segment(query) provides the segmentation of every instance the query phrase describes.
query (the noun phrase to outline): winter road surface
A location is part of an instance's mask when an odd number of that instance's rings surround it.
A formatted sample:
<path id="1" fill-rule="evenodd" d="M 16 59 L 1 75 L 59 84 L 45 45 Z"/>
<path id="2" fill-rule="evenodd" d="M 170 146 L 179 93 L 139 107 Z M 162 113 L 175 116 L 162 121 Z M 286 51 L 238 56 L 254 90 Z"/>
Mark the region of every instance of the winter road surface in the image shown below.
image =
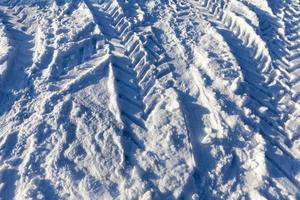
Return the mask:
<path id="1" fill-rule="evenodd" d="M 300 199 L 300 2 L 296 0 L 101 0 L 50 1 L 0 0 L 0 200 L 42 199 L 59 200 L 159 199 L 166 200 L 176 199 L 199 200 L 231 199 L 235 200 L 286 199 Z"/>

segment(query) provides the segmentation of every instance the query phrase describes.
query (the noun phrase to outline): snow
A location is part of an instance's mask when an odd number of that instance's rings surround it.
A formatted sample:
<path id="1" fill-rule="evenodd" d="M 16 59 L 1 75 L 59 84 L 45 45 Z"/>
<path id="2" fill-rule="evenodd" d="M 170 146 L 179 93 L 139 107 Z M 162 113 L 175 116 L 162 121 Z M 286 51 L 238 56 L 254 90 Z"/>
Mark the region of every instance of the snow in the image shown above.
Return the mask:
<path id="1" fill-rule="evenodd" d="M 166 1 L 156 0 L 149 1 L 133 0 L 53 0 L 49 1 L 21 0 L 0 1 L 0 199 L 194 199 L 300 199 L 300 193 L 300 40 L 300 3 L 295 0 L 170 0 Z"/>

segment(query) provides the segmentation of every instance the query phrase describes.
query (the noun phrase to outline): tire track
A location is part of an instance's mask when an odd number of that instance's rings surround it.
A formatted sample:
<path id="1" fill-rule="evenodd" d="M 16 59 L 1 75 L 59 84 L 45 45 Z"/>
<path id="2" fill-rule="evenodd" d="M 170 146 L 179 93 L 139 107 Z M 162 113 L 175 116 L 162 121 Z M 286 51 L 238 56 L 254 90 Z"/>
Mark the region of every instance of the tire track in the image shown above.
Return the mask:
<path id="1" fill-rule="evenodd" d="M 131 22 L 128 21 L 124 15 L 122 10 L 116 1 L 111 2 L 107 1 L 98 10 L 90 5 L 92 13 L 94 13 L 95 19 L 104 33 L 108 30 L 112 31 L 115 35 L 110 34 L 106 37 L 111 41 L 108 42 L 110 51 L 112 55 L 111 61 L 115 78 L 117 92 L 121 111 L 121 115 L 125 123 L 125 132 L 132 132 L 132 129 L 137 129 L 137 132 L 148 132 L 145 123 L 150 115 L 154 107 L 155 102 L 159 101 L 159 95 L 155 94 L 156 80 L 162 79 L 168 76 L 172 71 L 172 67 L 162 61 L 164 59 L 164 55 L 159 53 L 155 48 L 160 49 L 153 40 L 153 36 L 149 35 L 142 39 L 140 37 L 137 33 L 131 31 Z M 109 20 L 109 25 L 97 19 L 105 19 L 105 22 Z M 156 95 L 156 99 L 152 97 Z"/>
<path id="2" fill-rule="evenodd" d="M 298 106 L 300 97 L 299 99 L 300 94 L 299 85 L 299 76 L 300 56 L 299 52 L 300 46 L 300 38 L 298 33 L 300 29 L 299 23 L 300 21 L 300 13 L 299 4 L 295 3 L 295 5 L 292 4 L 289 8 L 287 8 L 285 13 L 286 17 L 285 21 L 286 25 L 287 40 L 287 46 L 288 54 L 286 57 L 288 61 L 289 65 L 289 68 L 287 69 L 290 74 L 291 80 L 291 88 L 293 95 L 293 100 L 297 102 Z"/>
<path id="3" fill-rule="evenodd" d="M 0 160 L 4 163 L 0 170 L 0 196 L 6 198 L 49 198 L 86 199 L 147 198 L 151 199 L 250 198 L 254 195 L 276 198 L 286 198 L 300 190 L 299 177 L 300 142 L 299 125 L 300 44 L 299 29 L 300 7 L 298 2 L 290 0 L 263 3 L 245 0 L 161 1 L 102 0 L 97 3 L 87 0 L 66 1 L 55 0 L 49 12 L 46 8 L 39 9 L 16 0 L 7 0 L 5 14 L 0 14 L 9 42 L 15 47 L 9 50 L 9 67 L 0 83 L 1 94 L 0 129 L 4 134 L 0 135 Z M 33 58 L 24 62 L 24 57 Z M 235 10 L 241 4 L 243 8 Z"/>
<path id="4" fill-rule="evenodd" d="M 214 7 L 211 8 L 206 6 L 206 9 L 210 11 L 208 15 L 216 14 L 221 19 L 220 23 L 213 21 L 212 22 L 218 29 L 228 43 L 240 64 L 245 75 L 244 77 L 249 87 L 248 94 L 251 98 L 247 106 L 261 119 L 260 125 L 260 131 L 265 139 L 275 145 L 286 154 L 289 158 L 291 165 L 294 166 L 298 165 L 297 156 L 286 143 L 287 140 L 290 141 L 284 130 L 284 121 L 277 116 L 283 112 L 277 108 L 282 97 L 274 100 L 274 96 L 277 97 L 271 89 L 275 87 L 277 91 L 280 90 L 286 91 L 280 80 L 271 81 L 267 74 L 273 74 L 274 68 L 272 64 L 272 59 L 269 54 L 262 39 L 248 26 L 248 29 L 240 27 L 248 24 L 232 13 L 221 10 L 217 11 L 218 9 Z M 289 175 L 288 179 L 299 188 L 299 181 Z M 247 68 L 249 61 L 254 59 L 253 66 L 257 66 L 257 68 L 253 70 Z M 288 173 L 288 169 L 280 165 L 278 165 L 280 171 L 284 174 Z M 261 106 L 268 108 L 266 113 L 261 113 L 259 109 L 257 109 Z M 269 159 L 273 159 L 275 155 L 270 151 L 266 151 Z M 254 53 L 250 51 L 249 47 L 256 49 Z M 270 129 L 274 131 L 271 136 L 269 131 Z M 254 79 L 249 75 L 250 73 L 254 74 Z M 264 74 L 260 76 L 257 72 Z M 277 161 L 272 160 L 271 164 Z M 260 98 L 255 97 L 259 94 Z M 268 103 L 272 101 L 272 105 Z M 248 76 L 250 79 L 246 80 Z M 214 12 L 220 12 L 217 14 Z"/>
<path id="5" fill-rule="evenodd" d="M 299 104 L 294 96 L 298 93 L 293 89 L 298 87 L 297 78 L 297 72 L 293 75 L 293 60 L 297 60 L 297 50 L 293 51 L 294 50 L 290 51 L 290 47 L 294 43 L 288 39 L 292 34 L 292 38 L 297 40 L 293 32 L 289 33 L 289 24 L 292 23 L 293 29 L 297 23 L 293 25 L 293 21 L 298 18 L 294 18 L 289 12 L 287 8 L 287 13 L 276 11 L 277 16 L 272 16 L 260 9 L 254 5 L 248 3 L 247 5 L 251 9 L 256 12 L 260 22 L 259 29 L 259 33 L 264 40 L 265 40 L 271 55 L 274 68 L 280 71 L 275 77 L 279 77 L 282 81 L 282 85 L 285 89 L 285 95 L 281 94 L 282 98 L 277 101 L 281 104 L 285 104 L 286 108 L 283 109 L 287 111 L 282 118 L 285 120 L 283 123 L 286 130 L 284 130 L 293 144 L 296 139 L 299 136 L 296 123 L 298 124 L 296 119 L 299 118 Z M 277 3 L 280 5 L 274 5 L 275 7 L 283 9 L 283 4 Z M 293 122 L 294 126 L 291 125 Z"/>
<path id="6" fill-rule="evenodd" d="M 141 167 L 145 170 L 142 180 L 146 184 L 145 188 L 151 188 L 153 197 L 167 197 L 168 193 L 162 189 L 171 187 L 167 184 L 161 188 L 157 188 L 152 177 L 151 173 L 162 173 L 153 166 L 153 169 L 149 169 L 149 165 L 154 165 L 151 156 L 144 160 L 144 153 L 156 155 L 158 153 L 168 157 L 169 152 L 156 152 L 147 145 L 152 145 L 153 141 L 146 138 L 156 134 L 155 125 L 153 125 L 154 116 L 159 118 L 164 116 L 156 112 L 163 106 L 172 102 L 176 105 L 176 100 L 169 101 L 169 95 L 176 95 L 176 92 L 172 89 L 173 69 L 173 65 L 168 63 L 168 57 L 158 43 L 156 38 L 151 29 L 146 34 L 143 32 L 139 33 L 134 31 L 136 27 L 132 23 L 125 15 L 118 1 L 104 1 L 101 5 L 91 4 L 85 1 L 92 13 L 97 24 L 99 24 L 100 29 L 105 35 L 111 56 L 111 73 L 114 78 L 114 82 L 117 96 L 117 103 L 119 106 L 121 120 L 124 124 L 123 133 L 124 139 L 125 159 L 133 169 Z M 177 179 L 171 181 L 179 184 L 175 181 L 186 181 Z M 173 160 L 175 165 L 177 158 L 169 158 Z M 175 167 L 180 167 L 183 163 L 178 163 Z M 168 178 L 171 172 L 165 172 Z M 178 151 L 186 151 L 185 147 L 182 145 L 183 150 Z M 162 92 L 162 89 L 167 90 L 167 92 Z M 158 140 L 156 145 L 161 145 Z M 126 142 L 127 138 L 132 142 Z M 173 130 L 168 130 L 165 134 Z M 143 163 L 150 162 L 146 165 Z"/>

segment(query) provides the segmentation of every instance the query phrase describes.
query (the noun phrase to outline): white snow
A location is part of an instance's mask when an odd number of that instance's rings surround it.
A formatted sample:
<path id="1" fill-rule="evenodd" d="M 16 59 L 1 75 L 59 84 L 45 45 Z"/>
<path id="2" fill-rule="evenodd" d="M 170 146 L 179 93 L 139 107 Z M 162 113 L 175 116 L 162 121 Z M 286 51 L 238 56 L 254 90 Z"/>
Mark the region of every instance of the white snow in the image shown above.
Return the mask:
<path id="1" fill-rule="evenodd" d="M 210 199 L 300 199 L 300 3 L 296 0 L 153 0 L 149 1 L 135 0 L 53 0 L 49 1 L 7 0 L 0 2 L 0 199 L 96 199 L 185 199 L 189 200 Z"/>

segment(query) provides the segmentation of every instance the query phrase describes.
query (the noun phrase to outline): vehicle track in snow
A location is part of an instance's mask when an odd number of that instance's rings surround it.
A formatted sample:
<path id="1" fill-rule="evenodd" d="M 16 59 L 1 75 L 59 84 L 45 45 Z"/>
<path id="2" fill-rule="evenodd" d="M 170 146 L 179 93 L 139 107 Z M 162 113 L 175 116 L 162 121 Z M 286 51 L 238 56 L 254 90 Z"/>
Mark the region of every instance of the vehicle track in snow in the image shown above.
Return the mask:
<path id="1" fill-rule="evenodd" d="M 291 98 L 292 94 L 291 89 L 292 87 L 289 81 L 289 75 L 286 70 L 286 59 L 279 56 L 278 53 L 286 54 L 287 49 L 284 45 L 285 39 L 280 40 L 281 35 L 277 32 L 276 28 L 271 27 L 276 30 L 265 30 L 262 24 L 266 20 L 271 20 L 264 16 L 261 17 L 263 11 L 259 12 L 252 4 L 250 8 L 257 12 L 260 30 L 256 31 L 246 20 L 230 11 L 226 8 L 228 2 L 220 2 L 208 1 L 200 3 L 180 3 L 175 1 L 179 9 L 177 11 L 179 18 L 178 22 L 185 22 L 185 17 L 193 12 L 194 7 L 201 10 L 197 12 L 206 18 L 221 34 L 230 47 L 233 54 L 241 68 L 246 85 L 243 86 L 245 91 L 250 98 L 248 102 L 245 106 L 249 107 L 255 115 L 259 118 L 260 122 L 258 124 L 254 119 L 250 124 L 247 118 L 246 124 L 252 125 L 257 124 L 261 133 L 267 142 L 267 154 L 266 159 L 269 160 L 269 164 L 281 171 L 284 177 L 287 177 L 292 184 L 299 189 L 299 181 L 293 177 L 293 173 L 298 173 L 296 168 L 290 175 L 289 171 L 290 167 L 297 168 L 298 162 L 297 142 L 293 143 L 292 135 L 297 134 L 297 131 L 289 133 L 285 126 L 291 116 L 297 119 L 297 112 L 298 104 Z M 283 151 L 285 156 L 279 157 L 274 151 L 273 146 Z M 281 166 L 278 164 L 285 159 L 289 159 L 289 166 Z M 274 46 L 281 47 L 282 51 L 276 51 Z M 262 112 L 261 108 L 268 108 Z M 273 51 L 270 55 L 269 48 Z M 191 54 L 187 51 L 187 56 Z M 268 14 L 264 14 L 271 18 Z M 287 113 L 286 109 L 290 110 Z"/>
<path id="2" fill-rule="evenodd" d="M 275 145 L 287 155 L 291 160 L 290 162 L 292 166 L 298 166 L 298 152 L 292 152 L 290 147 L 293 147 L 292 139 L 287 133 L 284 125 L 288 119 L 290 117 L 294 115 L 293 110 L 298 108 L 297 102 L 290 101 L 285 104 L 287 107 L 280 108 L 281 103 L 285 98 L 289 98 L 290 92 L 288 87 L 288 83 L 285 79 L 285 74 L 282 75 L 281 72 L 275 71 L 277 66 L 274 66 L 273 59 L 270 55 L 266 44 L 256 32 L 241 18 L 223 8 L 218 7 L 208 1 L 204 6 L 210 13 L 219 17 L 220 23 L 215 25 L 220 27 L 220 32 L 231 48 L 241 67 L 244 72 L 244 78 L 248 85 L 248 94 L 251 98 L 247 106 L 261 119 L 260 125 L 260 132 L 262 133 L 266 140 L 271 142 L 271 145 Z M 276 156 L 273 151 L 267 151 L 266 154 L 268 160 L 272 160 L 271 163 L 275 165 L 295 186 L 299 188 L 299 180 L 294 179 L 293 175 L 289 175 L 289 167 L 283 167 L 275 162 L 281 162 L 280 159 L 276 161 Z M 261 113 L 258 108 L 262 106 L 269 108 L 265 113 Z M 276 74 L 283 77 L 282 80 L 271 76 Z M 287 110 L 293 111 L 287 114 Z M 251 67 L 258 67 L 255 69 L 251 69 Z M 255 52 L 251 52 L 254 48 Z"/>
<path id="3" fill-rule="evenodd" d="M 300 120 L 300 34 L 300 4 L 295 0 L 270 1 L 238 0 L 172 0 L 168 1 L 112 0 L 98 0 L 54 1 L 49 4 L 9 0 L 1 4 L 0 17 L 0 47 L 5 46 L 4 56 L 0 55 L 0 65 L 4 70 L 0 75 L 0 162 L 0 198 L 100 199 L 233 199 L 248 198 L 299 199 L 300 181 Z"/>
<path id="4" fill-rule="evenodd" d="M 173 77 L 172 73 L 173 69 L 173 65 L 168 63 L 168 58 L 163 49 L 159 44 L 155 36 L 150 32 L 143 34 L 133 31 L 132 22 L 130 22 L 124 14 L 122 9 L 118 1 L 105 1 L 100 5 L 91 4 L 86 1 L 93 15 L 95 20 L 106 37 L 106 42 L 110 53 L 110 73 L 114 80 L 114 88 L 118 98 L 116 98 L 120 113 L 116 113 L 116 119 L 120 115 L 121 121 L 124 123 L 123 134 L 126 138 L 129 138 L 132 144 L 125 141 L 125 157 L 132 167 L 136 166 L 133 155 L 136 148 L 142 152 L 146 152 L 147 148 L 146 144 L 152 140 L 147 141 L 147 136 L 154 125 L 149 123 L 149 119 L 158 106 L 165 101 L 162 89 L 172 88 Z M 157 197 L 164 197 L 156 187 L 153 195 Z M 155 188 L 152 182 L 144 179 L 145 182 Z"/>

